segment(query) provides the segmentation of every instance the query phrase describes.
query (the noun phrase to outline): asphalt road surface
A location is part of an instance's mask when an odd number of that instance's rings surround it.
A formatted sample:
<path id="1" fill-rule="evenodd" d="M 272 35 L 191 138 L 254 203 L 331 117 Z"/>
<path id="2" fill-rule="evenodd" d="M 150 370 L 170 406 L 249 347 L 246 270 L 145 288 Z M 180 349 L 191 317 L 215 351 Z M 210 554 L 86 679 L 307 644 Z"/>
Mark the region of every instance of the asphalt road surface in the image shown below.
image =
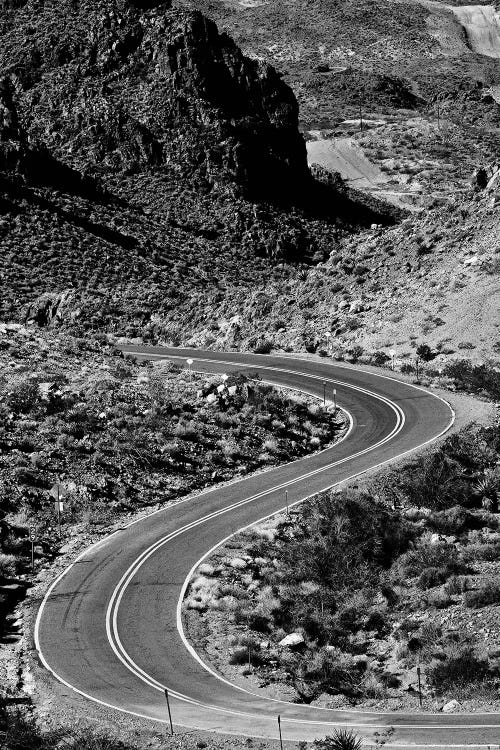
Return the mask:
<path id="1" fill-rule="evenodd" d="M 204 665 L 185 639 L 179 614 L 180 602 L 191 571 L 211 549 L 236 531 L 283 508 L 285 487 L 292 504 L 430 442 L 449 428 L 453 418 L 450 407 L 435 395 L 388 377 L 331 364 L 297 358 L 130 346 L 123 348 L 141 358 L 175 358 L 182 363 L 188 356 L 195 360 L 193 369 L 219 373 L 237 370 L 260 374 L 263 379 L 302 390 L 331 400 L 335 386 L 338 402 L 350 415 L 351 429 L 347 437 L 336 446 L 306 458 L 209 491 L 166 508 L 120 530 L 86 551 L 52 584 L 40 608 L 34 638 L 42 663 L 65 685 L 102 705 L 160 722 L 169 723 L 164 692 L 168 687 L 174 725 L 256 737 L 278 738 L 277 716 L 281 714 L 283 739 L 310 740 L 330 734 L 335 726 L 353 727 L 361 736 L 373 739 L 374 733 L 395 727 L 389 746 L 475 747 L 500 741 L 500 716 L 493 714 L 446 715 L 335 711 L 267 699 L 230 684 Z"/>
<path id="2" fill-rule="evenodd" d="M 500 15 L 497 11 L 494 5 L 470 5 L 464 6 L 449 7 L 453 12 L 466 31 L 468 40 L 471 48 L 474 52 L 493 58 L 500 58 Z"/>

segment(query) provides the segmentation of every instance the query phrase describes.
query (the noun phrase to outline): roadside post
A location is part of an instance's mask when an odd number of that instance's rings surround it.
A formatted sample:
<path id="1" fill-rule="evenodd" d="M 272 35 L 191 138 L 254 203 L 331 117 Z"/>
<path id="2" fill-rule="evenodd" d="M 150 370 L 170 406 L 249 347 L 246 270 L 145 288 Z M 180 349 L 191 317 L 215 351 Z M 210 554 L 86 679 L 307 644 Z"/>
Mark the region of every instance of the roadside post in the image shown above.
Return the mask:
<path id="1" fill-rule="evenodd" d="M 418 684 L 419 702 L 421 709 L 422 707 L 422 701 L 421 680 L 421 675 L 420 660 L 420 656 L 418 653 L 417 662 L 417 672 Z"/>
<path id="2" fill-rule="evenodd" d="M 326 381 L 323 381 L 323 406 L 326 406 L 326 388 L 327 384 Z"/>
<path id="3" fill-rule="evenodd" d="M 173 737 L 174 733 L 172 719 L 170 706 L 168 689 L 165 688 L 164 692 L 165 694 L 166 699 L 169 718 L 171 734 Z"/>
<path id="4" fill-rule="evenodd" d="M 285 495 L 286 511 L 287 516 L 289 513 L 288 493 L 288 490 L 285 490 Z"/>
<path id="5" fill-rule="evenodd" d="M 59 482 L 56 482 L 51 489 L 49 493 L 54 499 L 54 505 L 57 515 L 58 533 L 58 537 L 61 538 L 61 513 L 64 509 L 64 504 L 63 500 L 67 495 L 67 490 L 64 485 Z"/>
<path id="6" fill-rule="evenodd" d="M 337 393 L 336 388 L 333 388 L 333 392 L 334 408 L 334 417 L 336 414 L 337 410 L 337 406 L 336 397 Z"/>
<path id="7" fill-rule="evenodd" d="M 396 351 L 393 349 L 392 348 L 389 352 L 389 354 L 391 358 L 391 366 L 393 372 L 395 369 L 395 361 Z"/>
<path id="8" fill-rule="evenodd" d="M 278 724 L 279 732 L 280 746 L 281 750 L 283 750 L 283 744 L 281 726 L 281 717 L 282 716 L 278 715 Z"/>
<path id="9" fill-rule="evenodd" d="M 32 525 L 29 529 L 29 537 L 31 544 L 31 571 L 33 575 L 35 571 L 34 558 L 34 546 L 36 539 L 36 527 Z"/>
<path id="10" fill-rule="evenodd" d="M 193 360 L 191 359 L 187 359 L 186 362 L 188 366 L 189 377 L 189 381 L 192 382 L 192 371 L 191 366 L 192 368 Z"/>

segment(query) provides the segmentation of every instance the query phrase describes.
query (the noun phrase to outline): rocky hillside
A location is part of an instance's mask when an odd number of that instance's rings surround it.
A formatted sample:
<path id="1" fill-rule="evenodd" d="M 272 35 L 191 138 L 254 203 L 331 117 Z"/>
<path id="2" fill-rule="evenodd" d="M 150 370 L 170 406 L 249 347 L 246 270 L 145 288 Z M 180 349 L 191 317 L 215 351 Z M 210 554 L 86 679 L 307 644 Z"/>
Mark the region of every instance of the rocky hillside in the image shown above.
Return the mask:
<path id="1" fill-rule="evenodd" d="M 207 308 L 228 288 L 232 294 L 273 277 L 277 262 L 314 264 L 327 257 L 339 234 L 379 221 L 392 223 L 398 212 L 346 188 L 340 179 L 308 170 L 304 140 L 298 131 L 298 106 L 293 93 L 271 66 L 245 57 L 231 39 L 197 11 L 172 9 L 169 3 L 134 3 L 124 0 L 39 3 L 34 0 L 2 7 L 0 14 L 0 117 L 0 242 L 1 314 L 4 319 L 22 319 L 39 295 L 64 294 L 66 323 L 80 319 L 85 327 L 118 324 L 131 336 L 155 315 L 172 312 L 189 319 L 198 294 Z"/>
<path id="2" fill-rule="evenodd" d="M 276 189 L 308 178 L 304 144 L 297 131 L 298 108 L 294 95 L 271 66 L 246 59 L 230 38 L 219 34 L 214 23 L 196 12 L 171 11 L 168 3 L 131 3 L 121 0 L 113 2 L 44 3 L 40 10 L 30 3 L 14 13 L 4 15 L 0 69 L 16 83 L 21 118 L 32 139 L 42 142 L 57 156 L 81 170 L 103 174 L 132 173 L 161 164 L 171 174 L 211 183 L 224 178 L 234 180 L 249 189 L 265 186 Z"/>
<path id="3" fill-rule="evenodd" d="M 0 636 L 5 635 L 5 619 L 14 598 L 22 595 L 30 580 L 30 545 L 27 537 L 28 525 L 37 525 L 36 568 L 53 558 L 63 543 L 77 536 L 87 542 L 119 517 L 166 502 L 230 479 L 301 457 L 336 440 L 344 426 L 341 419 L 311 401 L 300 401 L 290 392 L 284 392 L 236 374 L 220 390 L 220 376 L 201 376 L 164 363 L 138 366 L 106 343 L 102 334 L 82 340 L 59 332 L 23 328 L 19 325 L 0 325 Z M 54 539 L 54 506 L 49 491 L 55 481 L 63 482 L 66 494 L 61 533 Z M 0 684 L 3 688 L 5 675 L 0 667 Z"/>
<path id="4" fill-rule="evenodd" d="M 498 185 L 485 186 L 484 176 L 469 184 L 473 164 L 495 163 L 498 105 L 479 88 L 460 98 L 462 125 L 424 120 L 424 107 L 414 91 L 391 105 L 418 109 L 410 139 L 403 120 L 371 128 L 358 143 L 388 176 L 388 190 L 400 178 L 418 198 L 412 208 L 426 208 L 425 217 L 416 211 L 408 215 L 357 192 L 328 170 L 308 167 L 304 142 L 298 131 L 298 106 L 292 91 L 268 62 L 246 58 L 236 45 L 198 10 L 173 8 L 167 3 L 116 0 L 45 2 L 30 1 L 2 7 L 0 29 L 0 244 L 0 319 L 66 326 L 79 336 L 97 328 L 119 337 L 218 347 L 325 351 L 329 332 L 330 352 L 351 360 L 394 348 L 405 365 L 420 342 L 428 342 L 443 357 L 497 358 L 499 342 L 496 326 L 499 228 L 496 212 Z M 449 118 L 458 111 L 451 93 L 441 103 L 441 116 Z M 481 127 L 484 137 L 474 153 L 469 146 Z M 385 149 L 378 148 L 379 130 L 389 137 Z M 386 81 L 378 93 L 402 89 Z M 266 6 L 262 21 L 269 25 L 271 9 Z M 386 75 L 377 55 L 377 75 Z M 337 99 L 339 117 L 348 115 Z M 348 27 L 339 25 L 339 40 Z M 421 22 L 414 27 L 425 36 Z"/>

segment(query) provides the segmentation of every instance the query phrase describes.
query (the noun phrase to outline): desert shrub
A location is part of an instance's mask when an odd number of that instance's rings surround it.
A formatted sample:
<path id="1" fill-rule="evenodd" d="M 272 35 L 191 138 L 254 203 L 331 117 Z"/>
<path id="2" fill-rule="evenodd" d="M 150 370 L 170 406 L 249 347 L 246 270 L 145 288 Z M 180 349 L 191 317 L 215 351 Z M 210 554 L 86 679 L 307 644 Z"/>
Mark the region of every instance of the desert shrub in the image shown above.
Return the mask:
<path id="1" fill-rule="evenodd" d="M 427 599 L 427 603 L 428 605 L 437 609 L 444 609 L 448 607 L 452 604 L 452 600 L 449 594 L 446 589 L 442 588 L 432 592 L 428 594 Z"/>
<path id="2" fill-rule="evenodd" d="M 415 367 L 409 363 L 403 363 L 401 367 L 401 373 L 404 374 L 410 374 L 414 372 L 415 372 Z"/>
<path id="3" fill-rule="evenodd" d="M 454 381 L 457 387 L 474 393 L 484 394 L 494 399 L 500 399 L 500 372 L 497 367 L 490 363 L 478 364 L 476 365 L 467 360 L 461 360 L 448 363 L 444 369 L 444 375 Z"/>
<path id="4" fill-rule="evenodd" d="M 253 347 L 253 352 L 259 354 L 268 354 L 272 351 L 273 345 L 269 340 L 265 339 L 259 339 Z"/>
<path id="5" fill-rule="evenodd" d="M 450 535 L 458 535 L 467 530 L 475 529 L 479 529 L 483 527 L 483 521 L 472 513 L 461 506 L 455 506 L 441 511 L 436 511 L 431 514 L 428 519 L 428 525 L 440 533 Z"/>
<path id="6" fill-rule="evenodd" d="M 377 675 L 369 669 L 364 676 L 361 688 L 365 696 L 369 698 L 380 699 L 386 696 L 386 687 Z"/>
<path id="7" fill-rule="evenodd" d="M 469 583 L 469 579 L 464 576 L 454 576 L 456 575 L 450 577 L 445 586 L 447 593 L 451 596 L 464 593 L 468 589 Z"/>
<path id="8" fill-rule="evenodd" d="M 351 358 L 353 362 L 357 362 L 362 355 L 364 351 L 363 347 L 359 345 L 356 345 L 349 350 L 349 351 Z"/>
<path id="9" fill-rule="evenodd" d="M 248 627 L 253 630 L 258 632 L 265 633 L 269 632 L 271 628 L 271 619 L 270 615 L 260 611 L 255 611 L 253 610 L 249 612 L 248 619 Z"/>
<path id="10" fill-rule="evenodd" d="M 195 430 L 188 424 L 184 424 L 178 423 L 174 429 L 173 433 L 175 437 L 184 440 L 196 440 L 198 436 Z"/>
<path id="11" fill-rule="evenodd" d="M 373 597 L 372 593 L 369 589 L 365 589 L 351 594 L 342 604 L 334 615 L 336 627 L 341 631 L 347 631 L 354 632 L 366 624 L 367 610 L 370 606 Z"/>
<path id="12" fill-rule="evenodd" d="M 452 574 L 447 565 L 440 567 L 429 567 L 424 569 L 420 575 L 417 582 L 418 587 L 422 589 L 428 589 L 443 584 Z"/>
<path id="13" fill-rule="evenodd" d="M 314 741 L 315 750 L 362 750 L 363 742 L 352 730 L 335 729 L 333 735 L 327 736 L 323 739 Z"/>
<path id="14" fill-rule="evenodd" d="M 6 578 L 14 576 L 16 573 L 16 557 L 13 555 L 0 552 L 0 578 L 4 577 Z"/>
<path id="15" fill-rule="evenodd" d="M 430 684 L 437 690 L 441 692 L 457 687 L 480 681 L 485 678 L 488 672 L 488 664 L 486 660 L 478 657 L 473 648 L 469 645 L 463 645 L 452 651 L 444 661 L 431 665 L 427 672 L 427 678 Z"/>
<path id="16" fill-rule="evenodd" d="M 398 518 L 381 507 L 368 496 L 345 492 L 337 494 L 323 493 L 314 502 L 306 504 L 297 523 L 290 532 L 283 528 L 283 546 L 281 551 L 284 568 L 292 580 L 311 580 L 334 591 L 358 590 L 368 585 L 376 576 L 377 568 L 388 567 L 402 549 L 406 548 L 408 540 L 408 531 Z"/>
<path id="17" fill-rule="evenodd" d="M 253 641 L 243 644 L 241 644 L 233 648 L 229 659 L 229 663 L 235 665 L 241 665 L 248 664 L 256 666 L 262 663 L 262 655 L 260 651 L 260 646 L 257 642 L 252 640 Z"/>
<path id="18" fill-rule="evenodd" d="M 497 464 L 495 467 L 485 469 L 484 473 L 474 487 L 474 493 L 481 501 L 482 507 L 491 512 L 497 512 L 500 495 L 500 468 Z"/>
<path id="19" fill-rule="evenodd" d="M 500 559 L 500 541 L 492 542 L 491 543 L 485 542 L 472 543 L 467 545 L 462 552 L 462 559 L 466 562 L 474 563 L 480 561 L 496 561 Z"/>
<path id="20" fill-rule="evenodd" d="M 466 469 L 470 471 L 484 471 L 497 463 L 500 446 L 498 429 L 488 428 L 472 424 L 447 438 L 443 445 L 443 450 L 450 458 L 459 463 Z"/>
<path id="21" fill-rule="evenodd" d="M 431 348 L 428 344 L 423 343 L 419 345 L 416 349 L 416 353 L 419 358 L 425 362 L 431 361 L 435 356 Z"/>
<path id="22" fill-rule="evenodd" d="M 419 628 L 416 638 L 420 644 L 414 653 L 419 654 L 423 661 L 428 661 L 432 656 L 442 636 L 442 629 L 436 624 L 432 622 L 426 622 Z"/>
<path id="23" fill-rule="evenodd" d="M 39 400 L 39 392 L 37 383 L 29 380 L 25 380 L 15 385 L 7 395 L 6 402 L 9 408 L 15 412 L 27 413 L 33 409 L 37 404 Z"/>
<path id="24" fill-rule="evenodd" d="M 357 671 L 352 657 L 333 647 L 329 647 L 309 652 L 304 660 L 301 670 L 303 677 L 307 680 L 313 680 L 319 683 L 326 688 L 333 692 L 351 692 L 357 683 Z"/>
<path id="25" fill-rule="evenodd" d="M 383 611 L 379 609 L 375 609 L 369 612 L 364 627 L 364 629 L 368 631 L 376 631 L 379 635 L 383 635 L 388 632 L 390 628 L 387 614 Z"/>
<path id="26" fill-rule="evenodd" d="M 488 582 L 476 590 L 466 592 L 464 595 L 464 602 L 467 607 L 472 608 L 479 608 L 491 605 L 500 604 L 500 584 L 493 582 Z"/>
<path id="27" fill-rule="evenodd" d="M 376 351 L 371 354 L 370 359 L 371 363 L 377 366 L 382 366 L 391 360 L 389 355 L 382 351 Z"/>
<path id="28" fill-rule="evenodd" d="M 3 719 L 0 715 L 0 738 L 2 750 L 51 750 L 55 748 L 70 747 L 74 750 L 137 750 L 136 746 L 120 741 L 105 733 L 97 732 L 93 727 L 85 725 L 83 721 L 70 727 L 63 727 L 46 731 L 41 730 L 33 719 L 29 718 L 17 712 L 6 712 Z"/>
<path id="29" fill-rule="evenodd" d="M 424 541 L 416 545 L 401 556 L 397 563 L 397 568 L 405 577 L 413 577 L 422 574 L 425 570 L 430 569 L 438 570 L 446 568 L 449 575 L 467 572 L 464 565 L 457 559 L 457 555 L 455 547 L 446 543 L 430 544 Z"/>
<path id="30" fill-rule="evenodd" d="M 392 486 L 391 491 L 399 498 L 409 505 L 440 510 L 454 506 L 459 498 L 465 503 L 469 502 L 473 494 L 473 489 L 470 482 L 464 475 L 463 469 L 459 462 L 447 454 L 444 447 L 407 465 L 404 471 L 390 473 Z"/>

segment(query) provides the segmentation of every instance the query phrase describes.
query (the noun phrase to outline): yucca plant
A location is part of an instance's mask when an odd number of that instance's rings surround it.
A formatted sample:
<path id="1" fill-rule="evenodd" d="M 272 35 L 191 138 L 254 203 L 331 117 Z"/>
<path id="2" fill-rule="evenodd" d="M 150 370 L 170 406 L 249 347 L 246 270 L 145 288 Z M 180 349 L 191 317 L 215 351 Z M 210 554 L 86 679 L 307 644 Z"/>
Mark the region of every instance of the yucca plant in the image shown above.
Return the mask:
<path id="1" fill-rule="evenodd" d="M 474 488 L 474 493 L 481 498 L 482 506 L 487 510 L 495 513 L 498 509 L 498 504 L 500 492 L 500 471 L 498 467 L 491 469 L 486 469 L 482 477 L 477 483 Z"/>
<path id="2" fill-rule="evenodd" d="M 352 730 L 336 729 L 333 735 L 325 737 L 323 740 L 316 740 L 314 744 L 318 750 L 361 750 L 363 744 L 362 739 L 357 736 Z"/>

